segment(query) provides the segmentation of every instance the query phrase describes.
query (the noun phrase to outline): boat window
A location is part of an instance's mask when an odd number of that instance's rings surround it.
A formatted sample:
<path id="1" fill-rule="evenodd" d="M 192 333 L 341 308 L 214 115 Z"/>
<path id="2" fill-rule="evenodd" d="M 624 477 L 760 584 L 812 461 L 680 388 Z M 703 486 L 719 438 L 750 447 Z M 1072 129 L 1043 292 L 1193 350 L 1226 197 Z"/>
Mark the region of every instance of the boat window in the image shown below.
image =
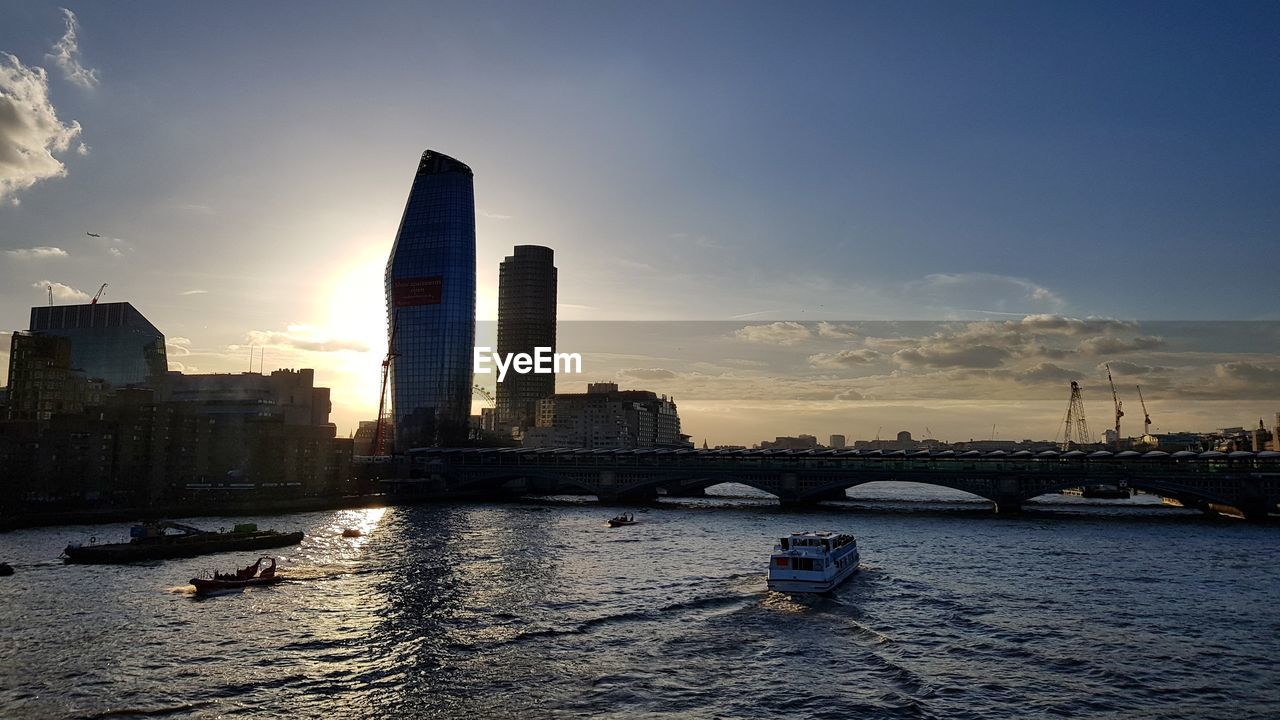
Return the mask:
<path id="1" fill-rule="evenodd" d="M 789 549 L 789 538 L 782 538 L 780 542 L 781 544 L 781 549 L 785 551 Z"/>

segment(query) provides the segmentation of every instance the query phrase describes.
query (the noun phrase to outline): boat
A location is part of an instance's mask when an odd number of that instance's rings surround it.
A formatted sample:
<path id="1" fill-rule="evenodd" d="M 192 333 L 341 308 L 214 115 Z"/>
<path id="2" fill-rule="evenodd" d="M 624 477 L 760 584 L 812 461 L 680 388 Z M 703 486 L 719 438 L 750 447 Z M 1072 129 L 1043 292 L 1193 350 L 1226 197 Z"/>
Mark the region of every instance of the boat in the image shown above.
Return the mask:
<path id="1" fill-rule="evenodd" d="M 623 513 L 612 518 L 607 521 L 609 527 L 616 527 L 628 525 L 633 525 L 637 523 L 633 513 Z"/>
<path id="2" fill-rule="evenodd" d="M 217 592 L 240 590 L 249 587 L 271 585 L 285 581 L 285 577 L 275 574 L 276 566 L 276 558 L 263 556 L 259 558 L 254 564 L 233 573 L 213 573 L 211 577 L 201 577 L 193 578 L 189 581 L 195 588 L 197 595 L 205 595 Z M 264 560 L 270 561 L 270 565 L 262 570 L 261 565 Z"/>
<path id="3" fill-rule="evenodd" d="M 72 544 L 65 548 L 63 555 L 67 563 L 114 564 L 161 559 L 189 557 L 212 553 L 232 551 L 260 550 L 298 544 L 303 538 L 303 532 L 282 533 L 272 530 L 259 531 L 253 523 L 236 524 L 231 531 L 209 531 L 170 521 L 136 524 L 131 530 L 131 540 L 126 543 L 98 544 L 93 537 L 88 545 Z"/>
<path id="4" fill-rule="evenodd" d="M 856 539 L 853 535 L 830 532 L 799 532 L 780 539 L 770 558 L 767 585 L 770 590 L 792 594 L 828 592 L 849 578 L 858 568 L 860 557 Z"/>
<path id="5" fill-rule="evenodd" d="M 363 536 L 363 532 L 358 528 L 350 527 L 343 530 L 341 534 L 345 538 L 358 538 Z"/>
<path id="6" fill-rule="evenodd" d="M 0 576 L 10 576 L 14 574 L 14 568 L 6 562 L 0 562 Z"/>

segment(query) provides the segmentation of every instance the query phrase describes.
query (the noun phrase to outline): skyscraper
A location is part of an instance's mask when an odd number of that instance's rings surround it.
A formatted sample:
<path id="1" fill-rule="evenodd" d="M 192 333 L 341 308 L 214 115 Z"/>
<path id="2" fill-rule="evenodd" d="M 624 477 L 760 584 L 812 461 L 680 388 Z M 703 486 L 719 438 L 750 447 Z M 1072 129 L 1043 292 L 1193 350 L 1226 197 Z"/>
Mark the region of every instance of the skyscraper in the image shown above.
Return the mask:
<path id="1" fill-rule="evenodd" d="M 514 247 L 514 253 L 500 264 L 498 309 L 497 352 L 504 357 L 512 353 L 526 353 L 532 356 L 538 347 L 549 348 L 554 353 L 556 341 L 557 270 L 553 263 L 554 250 L 542 246 L 524 245 Z M 496 410 L 498 422 L 523 427 L 531 427 L 536 423 L 537 401 L 555 394 L 555 374 L 509 372 L 503 381 L 497 383 Z"/>
<path id="2" fill-rule="evenodd" d="M 457 444 L 467 437 L 472 386 L 475 298 L 475 221 L 472 170 L 462 162 L 429 149 L 421 157 L 387 266 L 385 280 L 389 332 L 393 332 L 392 350 L 395 355 L 389 375 L 394 446 L 399 451 L 421 446 Z"/>
<path id="3" fill-rule="evenodd" d="M 128 302 L 76 305 L 38 306 L 31 308 L 29 329 L 33 334 L 68 338 L 71 342 L 70 369 L 83 372 L 87 378 L 103 380 L 114 387 L 151 384 L 168 370 L 164 335 Z"/>

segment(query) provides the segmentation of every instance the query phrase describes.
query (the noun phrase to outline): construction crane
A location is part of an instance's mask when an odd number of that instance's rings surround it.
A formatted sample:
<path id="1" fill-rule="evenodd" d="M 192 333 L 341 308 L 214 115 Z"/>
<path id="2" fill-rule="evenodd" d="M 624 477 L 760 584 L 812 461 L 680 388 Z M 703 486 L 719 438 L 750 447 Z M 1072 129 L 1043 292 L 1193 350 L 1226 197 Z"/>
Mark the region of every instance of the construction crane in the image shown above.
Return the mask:
<path id="1" fill-rule="evenodd" d="M 103 283 L 98 290 L 91 300 L 90 305 L 96 305 L 103 294 L 108 285 L 107 283 Z"/>
<path id="2" fill-rule="evenodd" d="M 394 359 L 399 354 L 394 351 L 394 342 L 397 328 L 397 324 L 393 322 L 391 332 L 389 336 L 387 354 L 382 362 L 380 395 L 378 413 L 376 421 L 371 454 L 378 456 L 383 456 L 388 454 L 386 450 L 386 434 L 385 429 L 387 388 L 390 368 Z"/>
<path id="3" fill-rule="evenodd" d="M 1144 416 L 1144 437 L 1150 435 L 1150 428 L 1152 424 L 1152 421 L 1145 405 L 1145 401 L 1142 395 L 1140 385 L 1136 386 Z"/>
<path id="4" fill-rule="evenodd" d="M 1063 451 L 1069 450 L 1073 440 L 1078 445 L 1087 445 L 1093 443 L 1086 422 L 1081 390 L 1077 381 L 1071 381 L 1071 393 L 1070 400 L 1064 423 L 1064 438 L 1061 447 Z"/>
<path id="5" fill-rule="evenodd" d="M 1115 414 L 1114 417 L 1115 423 L 1114 428 L 1116 437 L 1115 441 L 1117 450 L 1121 445 L 1121 419 L 1124 415 L 1122 408 L 1122 402 L 1118 398 L 1109 365 L 1106 365 L 1108 379 L 1113 397 L 1114 410 Z"/>

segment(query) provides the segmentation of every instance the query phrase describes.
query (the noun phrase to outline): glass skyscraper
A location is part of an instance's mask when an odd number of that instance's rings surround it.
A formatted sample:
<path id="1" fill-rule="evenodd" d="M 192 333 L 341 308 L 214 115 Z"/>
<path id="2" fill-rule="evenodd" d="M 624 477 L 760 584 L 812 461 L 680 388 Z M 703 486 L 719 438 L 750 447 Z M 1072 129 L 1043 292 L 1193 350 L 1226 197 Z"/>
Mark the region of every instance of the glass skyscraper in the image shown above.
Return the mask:
<path id="1" fill-rule="evenodd" d="M 557 271 L 554 265 L 554 253 L 551 248 L 529 245 L 514 247 L 514 252 L 500 264 L 498 309 L 497 352 L 504 357 L 514 353 L 534 354 L 537 347 L 547 347 L 554 353 L 556 342 Z M 504 380 L 496 384 L 496 416 L 498 422 L 526 428 L 534 425 L 538 400 L 555 395 L 555 374 L 521 373 L 509 372 Z"/>
<path id="2" fill-rule="evenodd" d="M 475 220 L 472 170 L 462 162 L 429 149 L 422 155 L 387 265 L 385 281 L 389 331 L 394 331 L 389 379 L 395 451 L 400 452 L 417 447 L 459 444 L 467 438 L 471 400 L 475 304 Z"/>
<path id="3" fill-rule="evenodd" d="M 29 329 L 33 334 L 68 338 L 71 342 L 71 369 L 83 372 L 86 378 L 103 380 L 115 387 L 152 384 L 168 370 L 164 335 L 128 302 L 109 303 L 48 306 L 36 306 L 31 309 Z"/>

